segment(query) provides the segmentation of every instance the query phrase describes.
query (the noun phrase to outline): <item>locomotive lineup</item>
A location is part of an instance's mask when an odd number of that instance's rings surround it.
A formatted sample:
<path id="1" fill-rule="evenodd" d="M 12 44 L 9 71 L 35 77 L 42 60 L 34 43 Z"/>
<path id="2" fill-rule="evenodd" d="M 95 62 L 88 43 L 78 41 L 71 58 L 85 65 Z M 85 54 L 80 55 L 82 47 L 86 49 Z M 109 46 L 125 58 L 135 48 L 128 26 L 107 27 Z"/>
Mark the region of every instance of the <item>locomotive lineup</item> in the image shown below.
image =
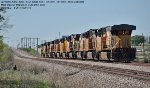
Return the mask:
<path id="1" fill-rule="evenodd" d="M 91 29 L 83 33 L 79 34 L 71 34 L 70 36 L 59 38 L 61 39 L 56 39 L 52 41 L 46 42 L 42 44 L 41 45 L 41 55 L 42 57 L 57 58 L 70 58 L 74 59 L 78 58 L 85 59 L 104 60 L 118 61 L 129 62 L 135 60 L 136 50 L 135 48 L 131 48 L 131 35 L 133 30 L 136 30 L 136 26 L 127 24 L 120 24 L 118 25 L 108 26 L 96 29 Z"/>

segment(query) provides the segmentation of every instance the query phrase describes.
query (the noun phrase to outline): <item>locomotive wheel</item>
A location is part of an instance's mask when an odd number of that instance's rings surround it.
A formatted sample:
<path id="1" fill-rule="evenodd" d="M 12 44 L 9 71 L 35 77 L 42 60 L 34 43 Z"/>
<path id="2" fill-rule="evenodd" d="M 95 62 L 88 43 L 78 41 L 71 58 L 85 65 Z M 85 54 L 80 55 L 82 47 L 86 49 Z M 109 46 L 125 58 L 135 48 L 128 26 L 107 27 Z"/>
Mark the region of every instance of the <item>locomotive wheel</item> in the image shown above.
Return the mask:
<path id="1" fill-rule="evenodd" d="M 63 53 L 63 58 L 67 59 L 66 58 L 66 53 Z"/>
<path id="2" fill-rule="evenodd" d="M 66 58 L 66 53 L 63 53 L 63 58 Z"/>
<path id="3" fill-rule="evenodd" d="M 72 53 L 72 58 L 75 59 L 77 58 L 77 55 L 75 51 L 73 52 Z"/>
<path id="4" fill-rule="evenodd" d="M 55 53 L 55 58 L 57 58 L 57 53 Z"/>
<path id="5" fill-rule="evenodd" d="M 67 57 L 70 58 L 68 51 L 67 53 Z"/>
<path id="6" fill-rule="evenodd" d="M 50 55 L 46 54 L 47 57 L 50 57 L 48 56 Z"/>
<path id="7" fill-rule="evenodd" d="M 55 58 L 55 53 L 53 53 L 53 58 Z"/>
<path id="8" fill-rule="evenodd" d="M 62 53 L 59 53 L 59 58 L 62 58 Z"/>
<path id="9" fill-rule="evenodd" d="M 43 57 L 45 57 L 45 54 L 43 54 Z"/>
<path id="10" fill-rule="evenodd" d="M 75 55 L 74 56 L 76 60 L 77 58 L 77 53 L 75 51 Z"/>
<path id="11" fill-rule="evenodd" d="M 50 53 L 50 57 L 53 58 L 53 53 Z"/>
<path id="12" fill-rule="evenodd" d="M 48 53 L 48 57 L 50 58 L 50 53 Z"/>
<path id="13" fill-rule="evenodd" d="M 99 61 L 100 60 L 101 52 L 97 52 L 96 55 L 97 60 Z"/>
<path id="14" fill-rule="evenodd" d="M 82 60 L 84 60 L 84 52 L 82 50 L 80 53 Z"/>
<path id="15" fill-rule="evenodd" d="M 53 58 L 53 53 L 51 53 L 51 57 Z"/>
<path id="16" fill-rule="evenodd" d="M 60 54 L 58 52 L 57 54 L 57 58 L 60 58 Z"/>
<path id="17" fill-rule="evenodd" d="M 69 58 L 69 53 L 67 51 L 65 54 L 65 58 Z"/>
<path id="18" fill-rule="evenodd" d="M 92 51 L 92 57 L 95 61 L 96 55 L 96 51 Z"/>
<path id="19" fill-rule="evenodd" d="M 50 58 L 52 58 L 52 53 L 50 53 Z"/>
<path id="20" fill-rule="evenodd" d="M 55 53 L 53 54 L 54 58 L 56 58 L 56 54 Z"/>
<path id="21" fill-rule="evenodd" d="M 63 54 L 61 52 L 60 54 L 60 58 L 63 58 Z"/>
<path id="22" fill-rule="evenodd" d="M 47 58 L 47 54 L 45 54 L 46 59 Z"/>
<path id="23" fill-rule="evenodd" d="M 55 53 L 53 53 L 53 58 L 55 58 Z"/>
<path id="24" fill-rule="evenodd" d="M 70 58 L 68 51 L 67 53 L 67 57 Z"/>
<path id="25" fill-rule="evenodd" d="M 107 52 L 107 57 L 109 62 L 111 58 L 111 52 Z"/>
<path id="26" fill-rule="evenodd" d="M 65 53 L 65 58 L 67 58 L 67 53 Z"/>
<path id="27" fill-rule="evenodd" d="M 87 58 L 87 52 L 86 51 L 82 51 L 81 54 L 82 61 L 83 60 Z"/>
<path id="28" fill-rule="evenodd" d="M 87 59 L 87 52 L 85 50 L 84 54 L 84 58 Z"/>
<path id="29" fill-rule="evenodd" d="M 74 53 L 75 52 L 71 52 L 72 58 L 74 59 L 75 58 Z"/>

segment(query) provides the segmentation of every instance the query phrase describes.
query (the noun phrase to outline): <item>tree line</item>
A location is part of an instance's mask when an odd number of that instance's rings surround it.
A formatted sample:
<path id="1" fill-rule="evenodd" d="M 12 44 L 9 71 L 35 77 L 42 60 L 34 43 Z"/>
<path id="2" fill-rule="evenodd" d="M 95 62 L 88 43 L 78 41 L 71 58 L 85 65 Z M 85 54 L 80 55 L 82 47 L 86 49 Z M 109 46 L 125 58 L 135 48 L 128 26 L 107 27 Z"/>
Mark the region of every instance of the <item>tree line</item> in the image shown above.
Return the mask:
<path id="1" fill-rule="evenodd" d="M 150 36 L 145 37 L 144 35 L 135 35 L 131 37 L 131 41 L 132 45 L 138 46 L 139 45 L 143 45 L 143 43 L 148 44 L 150 44 Z"/>

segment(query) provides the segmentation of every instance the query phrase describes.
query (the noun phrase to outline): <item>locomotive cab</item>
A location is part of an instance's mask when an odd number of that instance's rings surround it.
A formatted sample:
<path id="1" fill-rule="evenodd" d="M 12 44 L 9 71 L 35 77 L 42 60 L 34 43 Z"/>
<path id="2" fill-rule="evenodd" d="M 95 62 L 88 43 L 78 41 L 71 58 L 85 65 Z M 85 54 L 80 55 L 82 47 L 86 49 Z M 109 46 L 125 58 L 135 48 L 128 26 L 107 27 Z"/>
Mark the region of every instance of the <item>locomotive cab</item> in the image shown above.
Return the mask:
<path id="1" fill-rule="evenodd" d="M 121 29 L 119 30 L 113 30 L 111 31 L 112 35 L 112 46 L 116 47 L 117 48 L 131 48 L 131 41 L 130 43 L 131 39 L 131 36 L 132 30 L 126 29 L 122 29 L 124 30 Z"/>

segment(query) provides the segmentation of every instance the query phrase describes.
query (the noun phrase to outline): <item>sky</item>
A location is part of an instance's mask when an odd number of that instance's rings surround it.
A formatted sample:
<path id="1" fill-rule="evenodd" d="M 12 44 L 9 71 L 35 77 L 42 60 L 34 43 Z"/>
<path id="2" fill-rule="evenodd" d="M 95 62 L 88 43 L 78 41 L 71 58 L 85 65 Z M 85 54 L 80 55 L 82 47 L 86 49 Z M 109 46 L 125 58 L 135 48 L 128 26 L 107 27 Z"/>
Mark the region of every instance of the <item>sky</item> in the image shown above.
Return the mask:
<path id="1" fill-rule="evenodd" d="M 60 4 L 56 4 L 58 3 L 52 4 L 48 4 L 47 3 L 45 7 L 32 7 L 32 9 L 24 10 L 7 10 L 7 13 L 6 13 L 9 18 L 9 24 L 13 25 L 14 26 L 5 33 L 3 34 L 8 38 L 5 38 L 5 42 L 10 44 L 11 46 L 15 46 L 19 41 L 20 43 L 20 38 L 25 37 L 36 37 L 40 38 L 40 41 L 44 40 L 48 41 L 53 40 L 57 38 L 59 38 L 59 33 L 60 31 L 60 36 L 65 35 L 69 35 L 78 33 L 82 33 L 90 29 L 99 28 L 107 26 L 111 26 L 117 24 L 128 24 L 137 26 L 135 32 L 134 30 L 132 35 L 137 35 L 137 34 L 141 35 L 142 33 L 145 35 L 150 35 L 150 0 L 81 0 L 85 2 L 84 3 L 76 4 L 66 4 L 68 3 Z M 67 0 L 62 0 L 65 1 L 69 1 Z"/>

